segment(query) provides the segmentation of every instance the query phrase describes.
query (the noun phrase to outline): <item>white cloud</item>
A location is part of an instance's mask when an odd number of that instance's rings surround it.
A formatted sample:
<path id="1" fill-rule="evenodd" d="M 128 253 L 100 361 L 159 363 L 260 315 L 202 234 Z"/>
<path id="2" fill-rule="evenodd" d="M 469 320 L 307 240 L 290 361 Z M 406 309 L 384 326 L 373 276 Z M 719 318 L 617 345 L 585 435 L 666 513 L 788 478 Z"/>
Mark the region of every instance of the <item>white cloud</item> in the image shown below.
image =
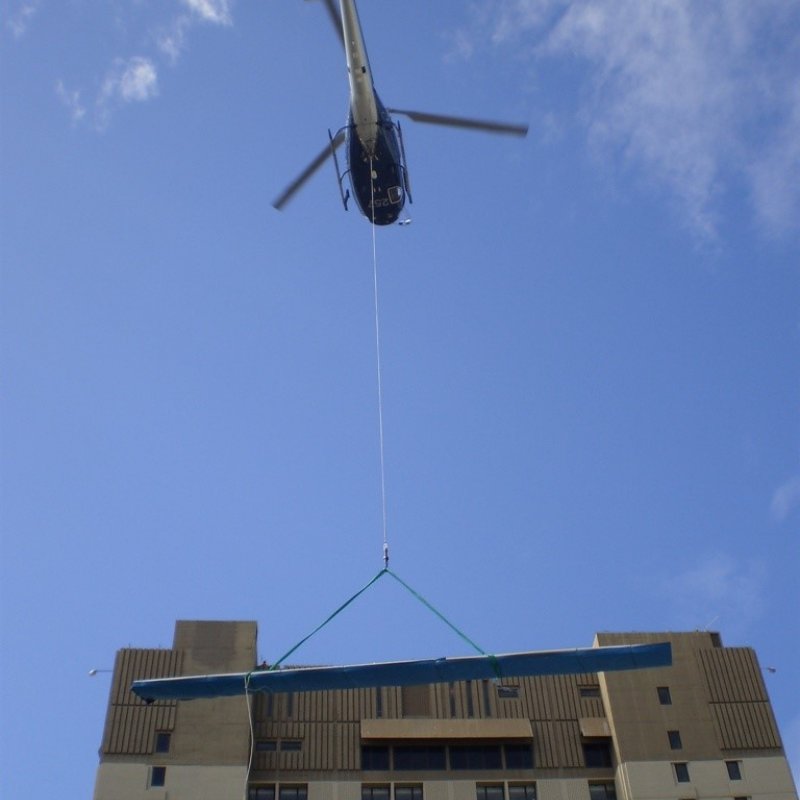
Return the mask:
<path id="1" fill-rule="evenodd" d="M 178 16 L 166 27 L 160 30 L 155 36 L 158 48 L 168 59 L 171 64 L 175 64 L 182 53 L 186 46 L 186 42 L 187 30 L 190 25 L 190 19 L 186 16 Z"/>
<path id="2" fill-rule="evenodd" d="M 69 111 L 73 123 L 78 123 L 83 119 L 86 113 L 86 109 L 81 100 L 81 94 L 80 90 L 67 90 L 62 80 L 58 80 L 56 84 L 56 92 L 58 97 L 63 104 Z"/>
<path id="3" fill-rule="evenodd" d="M 102 84 L 96 103 L 96 126 L 101 130 L 105 128 L 109 121 L 112 107 L 116 104 L 125 103 L 144 102 L 158 95 L 158 77 L 155 63 L 146 57 L 136 56 L 128 59 L 117 59 L 108 72 Z"/>
<path id="4" fill-rule="evenodd" d="M 32 19 L 38 10 L 40 4 L 38 0 L 28 0 L 20 5 L 15 12 L 11 13 L 7 21 L 7 25 L 15 38 L 20 38 L 26 33 Z"/>
<path id="5" fill-rule="evenodd" d="M 231 10 L 232 0 L 182 0 L 183 4 L 204 21 L 216 24 L 229 25 L 232 23 Z"/>
<path id="6" fill-rule="evenodd" d="M 691 0 L 495 0 L 478 8 L 472 33 L 458 32 L 459 51 L 466 55 L 481 42 L 519 48 L 537 66 L 550 59 L 578 61 L 588 67 L 576 116 L 585 127 L 591 144 L 642 170 L 651 181 L 670 190 L 695 230 L 711 240 L 716 236 L 720 202 L 730 184 L 744 177 L 749 183 L 755 216 L 769 235 L 800 229 L 800 56 L 800 7 L 777 0 L 715 0 L 701 4 Z"/>
<path id="7" fill-rule="evenodd" d="M 771 503 L 771 512 L 773 519 L 779 522 L 783 522 L 795 509 L 800 508 L 800 475 L 796 475 L 788 479 L 780 486 L 774 492 Z"/>
<path id="8" fill-rule="evenodd" d="M 767 573 L 762 561 L 749 559 L 741 562 L 726 554 L 717 554 L 703 558 L 678 576 L 670 576 L 663 588 L 674 602 L 680 619 L 672 621 L 683 627 L 694 628 L 723 628 L 733 637 L 745 636 L 748 628 L 763 614 Z"/>

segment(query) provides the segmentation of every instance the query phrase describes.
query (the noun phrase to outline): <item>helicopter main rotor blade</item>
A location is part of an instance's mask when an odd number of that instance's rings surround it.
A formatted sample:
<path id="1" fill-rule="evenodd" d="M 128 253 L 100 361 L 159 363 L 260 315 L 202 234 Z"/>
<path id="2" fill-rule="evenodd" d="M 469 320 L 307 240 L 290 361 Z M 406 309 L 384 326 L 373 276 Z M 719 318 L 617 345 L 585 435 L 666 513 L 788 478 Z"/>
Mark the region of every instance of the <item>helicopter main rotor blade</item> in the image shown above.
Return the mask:
<path id="1" fill-rule="evenodd" d="M 344 47 L 344 41 L 342 23 L 337 9 L 334 3 L 334 0 L 323 0 L 323 2 L 340 40 Z"/>
<path id="2" fill-rule="evenodd" d="M 339 131 L 333 139 L 314 159 L 309 165 L 284 191 L 272 204 L 274 208 L 281 210 L 314 174 L 343 142 L 345 138 L 344 131 Z"/>
<path id="3" fill-rule="evenodd" d="M 525 137 L 528 132 L 528 125 L 503 123 L 495 121 L 470 119 L 466 118 L 435 114 L 410 110 L 405 110 L 390 108 L 388 112 L 406 116 L 417 122 L 470 129 L 479 130 L 494 133 Z"/>

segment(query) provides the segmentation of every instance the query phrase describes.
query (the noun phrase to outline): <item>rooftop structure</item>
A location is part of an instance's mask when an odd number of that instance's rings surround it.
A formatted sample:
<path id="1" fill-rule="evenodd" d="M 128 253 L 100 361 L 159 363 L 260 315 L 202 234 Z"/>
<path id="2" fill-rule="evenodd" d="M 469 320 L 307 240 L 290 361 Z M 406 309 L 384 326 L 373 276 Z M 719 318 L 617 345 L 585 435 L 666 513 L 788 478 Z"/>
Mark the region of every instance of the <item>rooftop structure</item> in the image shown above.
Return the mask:
<path id="1" fill-rule="evenodd" d="M 447 800 L 686 800 L 690 798 L 798 800 L 755 653 L 750 648 L 724 647 L 717 633 L 599 633 L 594 647 L 671 642 L 674 664 L 645 670 L 460 681 L 449 683 L 301 692 L 146 703 L 129 691 L 133 680 L 250 671 L 256 668 L 257 627 L 254 622 L 177 622 L 172 649 L 122 649 L 116 657 L 94 800 Z"/>

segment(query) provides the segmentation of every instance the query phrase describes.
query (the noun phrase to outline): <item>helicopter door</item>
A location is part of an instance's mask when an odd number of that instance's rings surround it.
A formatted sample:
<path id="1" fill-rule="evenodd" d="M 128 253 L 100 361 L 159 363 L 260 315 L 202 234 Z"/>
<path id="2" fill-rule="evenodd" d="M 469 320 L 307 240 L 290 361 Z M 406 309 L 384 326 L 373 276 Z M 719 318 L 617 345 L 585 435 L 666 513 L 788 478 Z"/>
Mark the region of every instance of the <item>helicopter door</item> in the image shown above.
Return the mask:
<path id="1" fill-rule="evenodd" d="M 398 204 L 402 202 L 403 196 L 403 190 L 401 186 L 393 186 L 388 188 L 387 193 L 390 203 L 394 204 Z"/>

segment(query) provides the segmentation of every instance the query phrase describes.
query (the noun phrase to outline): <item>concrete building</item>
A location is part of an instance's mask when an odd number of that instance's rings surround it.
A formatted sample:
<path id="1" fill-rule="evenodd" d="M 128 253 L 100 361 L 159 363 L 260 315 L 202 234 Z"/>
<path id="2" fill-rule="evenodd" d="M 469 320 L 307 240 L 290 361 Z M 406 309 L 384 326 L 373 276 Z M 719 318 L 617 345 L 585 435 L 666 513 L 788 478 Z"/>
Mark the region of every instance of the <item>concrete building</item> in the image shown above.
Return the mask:
<path id="1" fill-rule="evenodd" d="M 421 686 L 267 695 L 145 704 L 128 690 L 133 679 L 253 670 L 257 655 L 257 628 L 255 622 L 177 622 L 173 649 L 122 649 L 116 657 L 94 800 L 691 800 L 798 800 L 755 653 L 750 648 L 725 648 L 716 632 L 597 634 L 595 646 L 670 641 L 673 648 L 673 667 L 626 672 L 465 682 Z"/>

